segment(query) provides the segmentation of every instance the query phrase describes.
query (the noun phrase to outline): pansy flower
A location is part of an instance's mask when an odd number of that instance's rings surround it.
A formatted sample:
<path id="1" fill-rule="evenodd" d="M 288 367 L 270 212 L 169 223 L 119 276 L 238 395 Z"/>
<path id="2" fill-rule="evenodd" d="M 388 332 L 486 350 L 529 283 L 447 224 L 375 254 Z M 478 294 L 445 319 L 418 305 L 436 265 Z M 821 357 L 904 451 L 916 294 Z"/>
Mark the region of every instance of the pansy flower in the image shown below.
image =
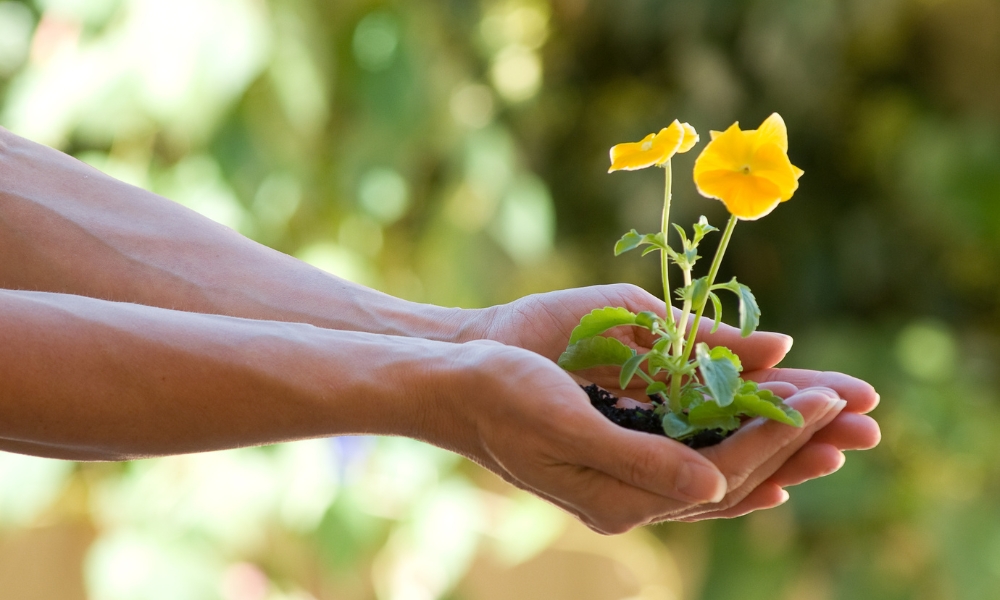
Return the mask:
<path id="1" fill-rule="evenodd" d="M 697 159 L 694 168 L 694 179 L 698 190 L 703 196 L 721 200 L 732 215 L 744 220 L 755 220 L 768 214 L 780 203 L 789 200 L 796 190 L 803 171 L 791 164 L 787 155 L 788 145 L 786 125 L 780 116 L 774 112 L 757 130 L 742 131 L 737 122 L 724 132 L 712 132 L 712 139 Z"/>
<path id="2" fill-rule="evenodd" d="M 689 151 L 699 140 L 698 134 L 691 125 L 674 120 L 668 127 L 664 128 L 658 133 L 650 134 L 640 141 L 615 145 L 610 151 L 611 165 L 608 173 L 620 170 L 638 170 L 653 166 L 662 166 L 675 154 Z"/>

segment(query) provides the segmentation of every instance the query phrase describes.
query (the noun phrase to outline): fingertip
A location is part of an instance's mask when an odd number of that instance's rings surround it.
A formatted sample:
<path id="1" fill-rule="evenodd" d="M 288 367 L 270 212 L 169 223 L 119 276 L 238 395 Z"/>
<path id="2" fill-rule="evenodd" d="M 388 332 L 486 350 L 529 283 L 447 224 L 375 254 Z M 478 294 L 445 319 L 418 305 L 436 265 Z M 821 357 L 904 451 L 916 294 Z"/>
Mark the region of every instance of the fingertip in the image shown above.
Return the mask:
<path id="1" fill-rule="evenodd" d="M 870 417 L 859 415 L 860 418 L 866 419 L 864 423 L 866 427 L 867 438 L 860 440 L 856 447 L 849 449 L 858 450 L 869 450 L 874 448 L 880 444 L 882 437 L 880 425 L 875 420 Z"/>
<path id="2" fill-rule="evenodd" d="M 867 450 L 873 448 L 879 444 L 881 439 L 881 432 L 878 423 L 871 417 L 850 412 L 842 412 L 829 424 L 814 435 L 813 440 L 817 442 L 830 444 L 841 450 Z"/>
<path id="3" fill-rule="evenodd" d="M 793 385 L 785 382 L 766 382 L 758 385 L 759 389 L 767 390 L 781 398 L 789 398 L 800 390 Z"/>
<path id="4" fill-rule="evenodd" d="M 781 345 L 783 349 L 785 354 L 790 351 L 793 346 L 794 342 L 794 338 L 789 335 L 777 332 L 763 332 L 771 336 L 774 336 Z"/>
<path id="5" fill-rule="evenodd" d="M 700 461 L 687 461 L 679 467 L 675 480 L 675 486 L 677 493 L 696 503 L 717 503 L 723 499 L 728 489 L 726 479 L 719 469 L 710 463 L 707 465 Z"/>
<path id="6" fill-rule="evenodd" d="M 810 388 L 800 391 L 786 400 L 786 404 L 799 411 L 803 418 L 804 425 L 811 425 L 829 416 L 839 414 L 846 405 L 846 401 L 840 398 L 831 390 L 826 390 L 819 388 Z"/>
<path id="7" fill-rule="evenodd" d="M 782 488 L 801 484 L 807 481 L 832 474 L 842 468 L 846 461 L 845 455 L 835 446 L 825 443 L 816 443 L 811 441 L 802 448 L 771 476 L 769 483 L 783 487 Z"/>

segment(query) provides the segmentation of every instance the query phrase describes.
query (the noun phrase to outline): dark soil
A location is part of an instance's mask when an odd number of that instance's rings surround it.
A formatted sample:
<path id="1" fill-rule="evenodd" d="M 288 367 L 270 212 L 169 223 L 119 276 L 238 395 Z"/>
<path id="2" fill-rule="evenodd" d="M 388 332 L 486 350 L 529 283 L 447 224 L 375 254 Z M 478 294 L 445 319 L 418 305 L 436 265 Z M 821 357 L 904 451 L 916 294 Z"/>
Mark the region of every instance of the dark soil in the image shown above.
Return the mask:
<path id="1" fill-rule="evenodd" d="M 588 395 L 593 406 L 607 418 L 616 424 L 629 429 L 661 436 L 665 436 L 660 420 L 651 409 L 634 408 L 630 409 L 615 407 L 619 398 L 596 385 L 592 384 L 587 386 L 581 386 Z M 716 445 L 728 437 L 720 430 L 702 431 L 689 438 L 679 441 L 695 449 Z"/>

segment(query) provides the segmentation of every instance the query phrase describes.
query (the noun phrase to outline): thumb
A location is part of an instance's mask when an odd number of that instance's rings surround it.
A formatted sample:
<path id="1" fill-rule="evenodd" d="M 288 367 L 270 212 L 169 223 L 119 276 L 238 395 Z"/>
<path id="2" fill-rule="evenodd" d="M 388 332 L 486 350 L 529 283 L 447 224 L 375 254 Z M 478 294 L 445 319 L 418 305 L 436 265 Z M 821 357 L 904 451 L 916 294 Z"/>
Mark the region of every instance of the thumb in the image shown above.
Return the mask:
<path id="1" fill-rule="evenodd" d="M 660 496 L 674 499 L 687 503 L 719 502 L 725 495 L 727 490 L 726 479 L 715 464 L 699 453 L 680 443 L 667 438 L 625 429 L 609 421 L 594 410 L 593 435 L 589 437 L 575 462 L 602 472 L 631 486 L 645 490 Z"/>

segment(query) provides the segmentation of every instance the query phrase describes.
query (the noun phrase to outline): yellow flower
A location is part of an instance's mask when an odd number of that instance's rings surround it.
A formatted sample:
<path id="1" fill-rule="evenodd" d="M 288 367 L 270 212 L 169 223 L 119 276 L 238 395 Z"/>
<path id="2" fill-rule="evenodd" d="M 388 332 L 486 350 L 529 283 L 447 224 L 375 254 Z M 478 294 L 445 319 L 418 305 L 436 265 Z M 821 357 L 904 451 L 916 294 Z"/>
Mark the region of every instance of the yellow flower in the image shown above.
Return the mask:
<path id="1" fill-rule="evenodd" d="M 712 139 L 695 162 L 694 179 L 699 192 L 704 196 L 721 200 L 732 214 L 743 220 L 755 220 L 768 214 L 781 202 L 789 200 L 796 190 L 803 171 L 792 165 L 787 155 L 788 147 L 786 126 L 779 114 L 774 113 L 756 130 L 741 131 L 737 122 L 724 132 L 712 132 Z"/>
<path id="2" fill-rule="evenodd" d="M 668 127 L 655 134 L 650 134 L 639 142 L 618 144 L 610 149 L 611 164 L 608 173 L 620 170 L 636 170 L 646 168 L 654 165 L 660 166 L 667 162 L 674 154 L 689 151 L 699 140 L 698 134 L 691 125 L 674 120 Z"/>

